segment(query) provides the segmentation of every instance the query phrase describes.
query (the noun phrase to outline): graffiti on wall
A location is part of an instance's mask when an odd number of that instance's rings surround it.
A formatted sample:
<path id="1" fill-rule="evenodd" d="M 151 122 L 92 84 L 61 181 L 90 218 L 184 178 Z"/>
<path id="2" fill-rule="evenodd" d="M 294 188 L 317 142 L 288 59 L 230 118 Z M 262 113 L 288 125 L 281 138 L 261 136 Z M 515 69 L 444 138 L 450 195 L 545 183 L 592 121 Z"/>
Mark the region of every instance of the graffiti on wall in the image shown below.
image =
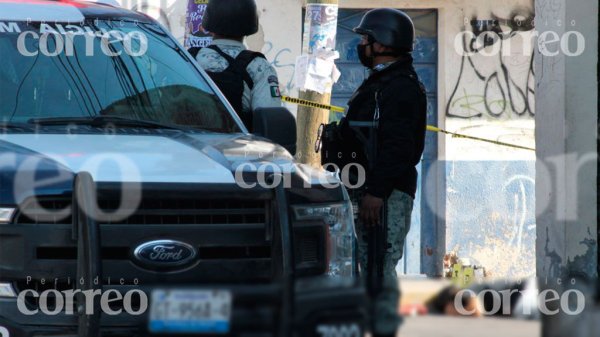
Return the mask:
<path id="1" fill-rule="evenodd" d="M 446 238 L 447 249 L 484 267 L 492 275 L 499 277 L 517 278 L 528 277 L 535 273 L 537 227 L 535 209 L 535 153 L 508 148 L 492 147 L 474 141 L 455 139 L 447 137 L 446 155 L 453 160 L 447 161 Z M 531 147 L 535 146 L 534 130 L 535 120 L 535 86 L 534 55 L 536 38 L 533 1 L 519 0 L 519 5 L 509 8 L 483 9 L 484 5 L 473 9 L 476 15 L 467 14 L 446 63 L 457 66 L 450 69 L 451 76 L 448 82 L 445 106 L 446 127 L 454 131 Z"/>
<path id="2" fill-rule="evenodd" d="M 465 21 L 470 27 L 470 31 L 465 29 L 461 35 L 462 50 L 458 50 L 462 56 L 457 79 L 452 87 L 446 110 L 446 116 L 452 118 L 500 118 L 509 119 L 521 117 L 530 118 L 534 117 L 534 73 L 533 44 L 525 40 L 531 37 L 530 33 L 534 31 L 534 14 L 528 9 L 518 9 L 513 11 L 509 18 L 502 18 L 492 14 L 490 18 L 482 20 L 475 17 Z"/>

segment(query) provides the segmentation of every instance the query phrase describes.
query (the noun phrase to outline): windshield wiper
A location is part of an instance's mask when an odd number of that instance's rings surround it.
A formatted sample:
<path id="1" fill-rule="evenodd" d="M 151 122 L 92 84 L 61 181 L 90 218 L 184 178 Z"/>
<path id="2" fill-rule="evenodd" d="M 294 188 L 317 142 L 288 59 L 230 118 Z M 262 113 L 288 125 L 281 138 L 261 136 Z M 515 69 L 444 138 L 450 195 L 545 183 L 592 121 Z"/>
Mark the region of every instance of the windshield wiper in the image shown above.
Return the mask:
<path id="1" fill-rule="evenodd" d="M 31 126 L 25 123 L 5 122 L 0 122 L 0 128 L 3 129 L 29 129 L 32 127 Z"/>
<path id="2" fill-rule="evenodd" d="M 73 124 L 97 126 L 105 126 L 110 124 L 123 127 L 138 127 L 158 129 L 169 129 L 180 130 L 182 129 L 175 126 L 163 124 L 156 122 L 133 119 L 115 116 L 97 116 L 95 117 L 74 117 L 42 118 L 34 118 L 29 120 L 28 123 L 42 125 L 64 125 Z"/>

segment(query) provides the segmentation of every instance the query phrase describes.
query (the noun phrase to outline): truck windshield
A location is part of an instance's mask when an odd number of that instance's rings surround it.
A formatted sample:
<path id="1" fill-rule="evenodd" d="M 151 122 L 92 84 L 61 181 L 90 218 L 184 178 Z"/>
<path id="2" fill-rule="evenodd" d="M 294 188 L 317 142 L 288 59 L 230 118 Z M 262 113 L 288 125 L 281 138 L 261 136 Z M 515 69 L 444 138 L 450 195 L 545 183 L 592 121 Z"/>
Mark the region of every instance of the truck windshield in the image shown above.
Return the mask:
<path id="1" fill-rule="evenodd" d="M 34 119 L 55 118 L 91 118 L 99 116 L 107 116 L 146 121 L 168 125 L 205 129 L 220 132 L 241 132 L 234 119 L 199 72 L 184 55 L 176 43 L 156 24 L 135 22 L 94 20 L 75 24 L 59 23 L 0 22 L 0 118 L 3 123 L 26 123 Z"/>

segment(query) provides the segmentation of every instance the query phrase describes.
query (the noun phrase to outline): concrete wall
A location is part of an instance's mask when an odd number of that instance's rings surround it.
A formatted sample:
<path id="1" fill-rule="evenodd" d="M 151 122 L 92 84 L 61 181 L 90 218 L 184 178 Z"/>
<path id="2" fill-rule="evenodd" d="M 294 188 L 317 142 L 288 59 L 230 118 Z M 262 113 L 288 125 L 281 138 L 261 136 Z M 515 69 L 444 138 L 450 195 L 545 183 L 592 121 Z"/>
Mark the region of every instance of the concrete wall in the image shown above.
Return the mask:
<path id="1" fill-rule="evenodd" d="M 539 142 L 537 153 L 539 162 L 537 170 L 538 181 L 544 180 L 544 184 L 538 184 L 538 256 L 537 271 L 540 276 L 554 279 L 575 273 L 590 277 L 597 276 L 597 171 L 598 81 L 597 77 L 598 57 L 598 3 L 593 1 L 574 4 L 568 1 L 539 0 L 536 4 L 541 19 L 549 24 L 538 27 L 540 33 L 555 32 L 561 37 L 571 30 L 579 31 L 585 38 L 585 48 L 581 55 L 573 57 L 561 52 L 552 57 L 537 55 L 536 67 L 538 99 L 536 108 L 544 113 L 535 117 L 540 131 L 536 136 Z M 549 43 L 549 49 L 555 50 L 558 43 Z"/>
<path id="2" fill-rule="evenodd" d="M 248 38 L 247 43 L 250 49 L 261 50 L 276 69 L 280 78 L 282 94 L 289 95 L 296 95 L 298 90 L 294 90 L 292 81 L 294 73 L 295 61 L 296 57 L 301 54 L 302 40 L 302 12 L 303 0 L 257 0 L 257 4 L 259 8 L 261 27 L 259 33 Z"/>
<path id="3" fill-rule="evenodd" d="M 543 316 L 543 337 L 573 336 L 578 337 L 598 336 L 598 314 L 590 311 L 594 302 L 594 286 L 591 282 L 598 277 L 597 177 L 598 95 L 598 1 L 537 0 L 536 5 L 539 21 L 545 24 L 537 26 L 541 36 L 546 35 L 547 50 L 554 51 L 562 48 L 549 34 L 563 37 L 570 31 L 576 31 L 586 39 L 581 55 L 570 56 L 562 50 L 552 57 L 542 54 L 543 48 L 537 53 L 535 62 L 537 99 L 536 108 L 540 112 L 535 119 L 539 130 L 536 134 L 538 163 L 536 171 L 538 183 L 536 191 L 537 198 L 537 270 L 540 288 L 557 290 L 561 293 L 574 286 L 562 280 L 575 280 L 576 286 L 582 288 L 586 297 L 587 310 L 579 315 L 560 314 Z M 566 46 L 576 49 L 575 40 L 571 40 Z"/>
<path id="4" fill-rule="evenodd" d="M 533 45 L 527 45 L 534 10 L 533 0 L 508 0 L 501 3 L 490 0 L 340 0 L 340 8 L 394 7 L 399 8 L 434 8 L 438 10 L 439 57 L 438 64 L 438 114 L 439 126 L 453 131 L 531 147 L 535 146 L 534 134 L 535 116 L 534 81 L 532 62 Z M 443 213 L 436 216 L 446 219 L 447 235 L 447 250 L 457 250 L 460 256 L 474 258 L 497 275 L 523 276 L 534 271 L 535 203 L 533 194 L 535 178 L 535 152 L 515 149 L 450 137 L 439 137 L 439 156 L 442 175 L 446 172 L 446 179 L 427 179 L 437 186 L 428 190 L 446 191 L 447 196 L 431 195 L 422 196 Z M 294 61 L 301 51 L 303 0 L 257 0 L 262 28 L 257 34 L 247 39 L 247 45 L 254 50 L 261 50 L 278 70 L 283 94 L 294 96 L 298 93 L 293 87 Z M 469 56 L 461 56 L 462 40 L 458 40 L 459 50 L 455 50 L 456 38 L 461 32 L 473 30 L 470 20 L 499 20 L 504 38 Z M 182 39 L 187 0 L 154 0 L 145 2 L 166 7 L 160 12 L 149 10 L 151 15 L 160 16 L 169 24 L 176 37 Z M 137 1 L 140 8 L 144 7 L 143 0 L 120 0 L 131 4 Z M 488 56 L 497 47 L 501 55 Z M 440 207 L 440 196 L 446 207 Z"/>

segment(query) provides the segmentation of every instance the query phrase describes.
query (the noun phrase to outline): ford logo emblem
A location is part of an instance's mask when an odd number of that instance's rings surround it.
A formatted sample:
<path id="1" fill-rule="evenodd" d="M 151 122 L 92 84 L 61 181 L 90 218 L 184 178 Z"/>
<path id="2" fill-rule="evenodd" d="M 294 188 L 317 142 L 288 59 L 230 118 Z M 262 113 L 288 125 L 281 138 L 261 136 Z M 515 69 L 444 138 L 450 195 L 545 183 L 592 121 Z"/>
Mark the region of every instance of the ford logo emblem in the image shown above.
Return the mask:
<path id="1" fill-rule="evenodd" d="M 157 240 L 144 243 L 137 247 L 134 252 L 134 256 L 139 263 L 146 267 L 154 269 L 166 269 L 185 266 L 192 262 L 196 257 L 197 253 L 194 247 L 186 243 L 172 240 Z"/>

